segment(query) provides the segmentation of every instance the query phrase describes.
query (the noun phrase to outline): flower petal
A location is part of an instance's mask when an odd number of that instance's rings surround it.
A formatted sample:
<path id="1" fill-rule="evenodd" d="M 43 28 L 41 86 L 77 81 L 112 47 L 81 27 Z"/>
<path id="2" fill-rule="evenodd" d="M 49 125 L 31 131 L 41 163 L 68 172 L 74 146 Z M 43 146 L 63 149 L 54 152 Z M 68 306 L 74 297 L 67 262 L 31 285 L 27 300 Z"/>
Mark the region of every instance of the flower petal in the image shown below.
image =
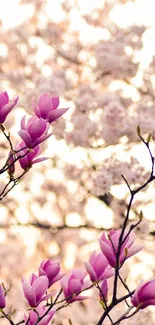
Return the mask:
<path id="1" fill-rule="evenodd" d="M 22 284 L 23 285 L 23 289 L 25 297 L 26 298 L 28 302 L 31 307 L 36 307 L 36 298 L 35 293 L 31 285 L 25 280 L 24 280 Z"/>
<path id="2" fill-rule="evenodd" d="M 39 277 L 33 282 L 32 287 L 34 291 L 36 296 L 36 300 L 37 304 L 39 303 L 42 297 L 45 293 L 48 288 L 48 286 L 49 282 L 47 277 L 46 276 L 43 276 Z"/>
<path id="3" fill-rule="evenodd" d="M 51 123 L 56 120 L 64 114 L 68 109 L 69 108 L 61 108 L 63 109 L 59 109 L 51 111 L 47 116 L 47 118 L 49 122 L 50 123 Z"/>
<path id="4" fill-rule="evenodd" d="M 39 99 L 39 108 L 40 114 L 43 119 L 46 119 L 47 115 L 52 108 L 52 106 L 51 97 L 49 93 L 44 93 L 46 94 L 41 95 Z"/>
<path id="5" fill-rule="evenodd" d="M 29 134 L 26 130 L 20 130 L 18 133 L 19 135 L 23 140 L 28 148 L 31 148 L 32 146 L 32 142 L 31 138 Z"/>

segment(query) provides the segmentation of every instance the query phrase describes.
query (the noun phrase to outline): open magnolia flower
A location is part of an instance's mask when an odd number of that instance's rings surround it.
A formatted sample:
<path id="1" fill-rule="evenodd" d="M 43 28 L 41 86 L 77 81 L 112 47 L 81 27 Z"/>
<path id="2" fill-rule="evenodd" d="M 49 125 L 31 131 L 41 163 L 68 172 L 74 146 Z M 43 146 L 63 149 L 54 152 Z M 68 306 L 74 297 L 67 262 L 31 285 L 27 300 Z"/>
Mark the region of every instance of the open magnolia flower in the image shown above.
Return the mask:
<path id="1" fill-rule="evenodd" d="M 115 267 L 116 263 L 116 256 L 119 244 L 119 240 L 122 229 L 115 230 L 111 229 L 109 233 L 109 238 L 106 237 L 104 233 L 101 236 L 99 240 L 101 249 L 103 253 L 112 267 Z M 138 252 L 142 249 L 142 246 L 138 246 L 134 244 L 135 239 L 135 235 L 132 231 L 127 237 L 121 247 L 119 259 L 119 263 L 121 266 L 124 262 L 124 261 Z M 125 231 L 123 238 L 125 238 L 127 234 L 127 231 Z"/>
<path id="2" fill-rule="evenodd" d="M 59 97 L 51 97 L 49 93 L 44 93 L 46 94 L 41 95 L 38 102 L 38 106 L 36 103 L 34 107 L 34 112 L 38 118 L 42 118 L 51 123 L 53 122 L 63 115 L 68 109 L 69 108 L 59 108 L 58 110 L 59 102 Z"/>
<path id="3" fill-rule="evenodd" d="M 108 278 L 114 275 L 114 271 L 109 264 L 109 263 L 106 257 L 101 253 L 97 254 L 95 250 L 91 255 L 89 259 L 89 262 L 85 262 L 85 266 L 88 273 L 92 282 L 100 281 L 104 279 L 104 278 Z"/>
<path id="4" fill-rule="evenodd" d="M 20 142 L 22 143 L 17 143 L 15 147 L 15 149 L 18 151 L 17 155 L 21 168 L 25 170 L 28 168 L 30 168 L 35 164 L 46 160 L 49 158 L 43 157 L 38 157 L 40 154 L 41 150 L 39 145 L 35 146 L 33 149 L 29 150 L 25 145 L 24 141 Z M 10 162 L 11 164 L 11 159 Z M 13 161 L 13 158 L 12 159 Z"/>
<path id="5" fill-rule="evenodd" d="M 47 276 L 43 276 L 37 277 L 36 275 L 32 274 L 32 275 L 29 280 L 30 281 L 26 281 L 24 278 L 22 282 L 24 294 L 28 302 L 31 307 L 37 307 L 40 302 L 48 299 L 52 295 L 46 295 L 46 292 L 48 288 L 49 282 Z"/>
<path id="6" fill-rule="evenodd" d="M 89 282 L 85 280 L 86 274 L 87 273 L 81 270 L 75 269 L 74 269 L 63 277 L 60 282 L 61 286 L 63 290 L 64 295 L 66 299 L 69 303 L 73 302 L 77 300 L 84 300 L 88 298 L 88 297 L 80 295 L 80 292 L 88 287 L 90 283 Z"/>
<path id="7" fill-rule="evenodd" d="M 26 122 L 26 117 L 24 116 L 21 121 L 21 129 L 18 133 L 25 143 L 25 145 L 29 148 L 33 148 L 47 139 L 53 134 L 51 133 L 47 134 L 49 127 L 49 123 L 46 122 L 43 118 L 39 118 L 35 116 L 33 116 L 29 119 L 27 123 Z"/>

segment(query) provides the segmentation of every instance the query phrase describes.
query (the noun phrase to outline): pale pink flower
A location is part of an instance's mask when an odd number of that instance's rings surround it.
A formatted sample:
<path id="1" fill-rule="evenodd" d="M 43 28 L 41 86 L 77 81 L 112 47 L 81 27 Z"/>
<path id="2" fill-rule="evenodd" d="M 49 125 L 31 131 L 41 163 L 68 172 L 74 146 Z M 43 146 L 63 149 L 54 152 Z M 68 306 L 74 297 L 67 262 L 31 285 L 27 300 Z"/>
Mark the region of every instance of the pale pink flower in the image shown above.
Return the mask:
<path id="1" fill-rule="evenodd" d="M 84 300 L 88 298 L 88 297 L 80 295 L 80 292 L 85 289 L 89 286 L 88 281 L 85 281 L 86 274 L 87 273 L 81 270 L 75 269 L 74 269 L 63 277 L 60 282 L 65 297 L 68 302 L 71 303 L 78 300 Z"/>
<path id="2" fill-rule="evenodd" d="M 97 254 L 95 250 L 91 255 L 89 259 L 89 262 L 85 262 L 85 266 L 88 273 L 92 282 L 100 281 L 104 279 L 104 278 L 108 278 L 112 276 L 113 276 L 114 272 L 112 268 L 110 266 L 106 257 L 101 253 Z"/>

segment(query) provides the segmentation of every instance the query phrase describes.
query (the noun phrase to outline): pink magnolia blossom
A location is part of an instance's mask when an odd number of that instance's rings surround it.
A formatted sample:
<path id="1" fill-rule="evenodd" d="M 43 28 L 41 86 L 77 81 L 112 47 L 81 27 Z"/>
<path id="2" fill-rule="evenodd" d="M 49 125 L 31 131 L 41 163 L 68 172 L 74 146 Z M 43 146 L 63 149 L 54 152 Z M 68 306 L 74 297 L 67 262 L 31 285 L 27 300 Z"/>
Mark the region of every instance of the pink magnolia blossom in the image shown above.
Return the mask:
<path id="1" fill-rule="evenodd" d="M 48 299 L 51 295 L 45 295 L 46 292 L 48 288 L 49 282 L 47 277 L 46 276 L 42 276 L 38 277 L 36 275 L 32 274 L 32 275 L 29 280 L 30 281 L 26 281 L 24 278 L 22 282 L 24 294 L 28 302 L 31 307 L 37 307 L 40 302 Z"/>
<path id="2" fill-rule="evenodd" d="M 49 287 L 54 283 L 61 279 L 64 275 L 64 274 L 60 272 L 60 264 L 61 263 L 50 260 L 43 260 L 39 268 L 39 276 L 44 275 L 46 275 L 49 281 Z"/>
<path id="3" fill-rule="evenodd" d="M 38 145 L 34 148 L 29 151 L 28 148 L 25 148 L 25 143 L 23 141 L 19 144 L 17 144 L 15 149 L 18 151 L 17 156 L 20 164 L 22 168 L 22 169 L 27 170 L 25 169 L 30 168 L 36 163 L 38 163 L 48 159 L 48 158 L 45 157 L 37 158 L 40 154 L 41 150 L 40 151 L 40 146 Z M 22 156 L 24 157 L 21 157 Z"/>
<path id="4" fill-rule="evenodd" d="M 97 254 L 95 250 L 91 255 L 89 259 L 89 262 L 85 262 L 85 266 L 88 273 L 92 282 L 103 280 L 105 277 L 107 278 L 111 277 L 114 273 L 114 271 L 110 266 L 106 257 L 101 253 Z"/>
<path id="5" fill-rule="evenodd" d="M 4 290 L 1 284 L 0 286 L 0 309 L 3 309 L 6 305 L 5 295 Z"/>
<path id="6" fill-rule="evenodd" d="M 78 300 L 84 300 L 88 298 L 88 297 L 80 295 L 80 292 L 89 286 L 88 281 L 84 280 L 86 275 L 86 272 L 82 271 L 83 270 L 74 269 L 63 277 L 60 282 L 63 290 L 64 295 L 66 299 L 69 303 L 71 303 Z"/>
<path id="7" fill-rule="evenodd" d="M 27 317 L 26 313 L 24 316 L 25 323 L 28 325 L 32 325 L 37 324 L 36 323 L 38 319 L 38 316 L 41 317 L 46 313 L 47 309 L 47 307 L 43 306 L 42 307 L 41 305 L 36 308 L 36 311 L 32 310 L 31 309 Z M 39 325 L 46 325 L 50 322 L 53 317 L 55 313 L 55 311 L 56 310 L 52 309 L 37 323 Z"/>
<path id="8" fill-rule="evenodd" d="M 5 120 L 7 116 L 16 104 L 17 104 L 18 100 L 19 97 L 17 97 L 11 102 L 9 102 L 9 96 L 7 92 L 5 91 L 0 93 L 0 123 L 3 123 Z"/>
<path id="9" fill-rule="evenodd" d="M 28 121 L 26 125 L 25 115 L 21 121 L 21 130 L 18 132 L 20 136 L 23 140 L 28 148 L 33 148 L 44 141 L 52 135 L 52 133 L 47 134 L 49 127 L 49 123 L 46 122 L 43 118 L 39 118 L 35 116 L 32 116 Z"/>
<path id="10" fill-rule="evenodd" d="M 105 277 L 100 286 L 100 291 L 99 295 L 100 299 L 104 302 L 107 301 L 107 297 L 108 287 L 107 279 Z"/>
<path id="11" fill-rule="evenodd" d="M 131 301 L 134 306 L 140 308 L 138 309 L 143 309 L 151 305 L 155 305 L 155 278 L 153 278 L 145 283 L 141 284 L 135 291 L 133 296 L 132 297 Z"/>
<path id="12" fill-rule="evenodd" d="M 115 267 L 116 263 L 116 255 L 118 248 L 121 231 L 120 229 L 116 230 L 114 230 L 112 229 L 109 233 L 109 235 L 110 239 L 106 237 L 104 233 L 102 235 L 99 240 L 101 249 L 103 253 L 107 259 L 109 263 L 112 267 Z M 140 246 L 134 245 L 135 238 L 135 234 L 134 233 L 130 233 L 127 237 L 121 248 L 120 253 L 119 260 L 119 264 L 122 265 L 126 259 L 127 259 L 141 250 L 143 248 Z M 127 231 L 124 234 L 124 238 L 126 237 Z"/>
<path id="13" fill-rule="evenodd" d="M 59 105 L 59 97 L 51 97 L 49 93 L 44 93 L 46 94 L 41 95 L 39 99 L 38 106 L 36 103 L 34 107 L 34 112 L 38 118 L 42 118 L 51 123 L 63 115 L 68 109 L 69 108 L 61 108 L 57 109 Z"/>

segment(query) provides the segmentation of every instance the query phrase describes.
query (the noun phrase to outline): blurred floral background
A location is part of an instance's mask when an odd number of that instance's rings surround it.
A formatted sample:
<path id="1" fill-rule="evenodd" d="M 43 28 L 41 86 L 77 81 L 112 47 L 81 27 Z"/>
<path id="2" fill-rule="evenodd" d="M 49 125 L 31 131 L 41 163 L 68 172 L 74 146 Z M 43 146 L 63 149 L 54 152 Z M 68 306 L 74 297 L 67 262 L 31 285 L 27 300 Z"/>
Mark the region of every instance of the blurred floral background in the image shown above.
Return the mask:
<path id="1" fill-rule="evenodd" d="M 98 248 L 98 237 L 102 231 L 120 227 L 124 218 L 129 195 L 128 190 L 121 176 L 123 174 L 133 188 L 146 180 L 151 166 L 150 158 L 146 149 L 139 141 L 136 129 L 139 124 L 145 137 L 151 132 L 155 138 L 155 21 L 154 17 L 155 7 L 155 0 L 88 0 L 22 0 L 0 0 L 0 91 L 8 90 L 11 98 L 17 95 L 21 97 L 17 106 L 7 119 L 4 126 L 10 131 L 14 144 L 18 137 L 21 116 L 32 114 L 33 102 L 44 92 L 60 96 L 60 107 L 70 107 L 65 116 L 53 124 L 53 135 L 49 141 L 43 145 L 44 153 L 49 159 L 41 164 L 35 165 L 20 184 L 1 202 L 0 211 L 0 280 L 8 285 L 12 282 L 12 288 L 8 296 L 10 303 L 16 302 L 18 309 L 15 317 L 20 318 L 26 305 L 21 288 L 21 275 L 27 276 L 36 270 L 42 259 L 49 258 L 61 260 L 63 270 L 67 271 L 74 267 L 84 268 L 84 262 L 93 250 Z M 135 221 L 142 209 L 145 217 L 137 231 L 137 242 L 144 244 L 144 250 L 128 261 L 123 271 L 133 289 L 141 280 L 149 279 L 155 274 L 154 251 L 153 243 L 155 232 L 155 191 L 154 184 L 152 184 L 138 195 L 132 208 L 131 219 Z M 96 297 L 92 297 L 88 302 L 75 304 L 57 313 L 53 323 L 67 325 L 69 317 L 75 325 L 95 325 L 103 308 L 98 304 L 93 304 Z M 149 320 L 149 325 L 154 324 L 153 308 L 148 308 L 123 324 L 142 324 Z M 0 136 L 1 146 L 0 156 L 1 162 L 8 156 L 8 147 L 2 133 Z M 2 176 L 0 186 L 4 186 Z M 152 140 L 152 153 L 155 147 Z M 113 314 L 121 312 L 116 309 Z M 8 323 L 3 319 L 2 324 Z"/>

